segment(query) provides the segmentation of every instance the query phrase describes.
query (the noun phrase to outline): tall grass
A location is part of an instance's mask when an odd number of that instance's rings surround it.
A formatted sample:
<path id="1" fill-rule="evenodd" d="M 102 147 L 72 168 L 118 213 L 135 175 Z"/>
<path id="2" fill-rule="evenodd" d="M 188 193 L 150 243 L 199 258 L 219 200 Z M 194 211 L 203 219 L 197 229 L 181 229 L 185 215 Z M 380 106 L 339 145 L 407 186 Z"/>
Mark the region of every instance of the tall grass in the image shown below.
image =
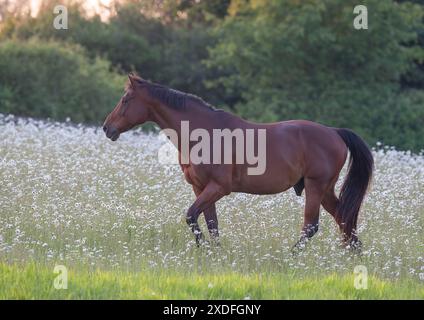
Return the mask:
<path id="1" fill-rule="evenodd" d="M 362 256 L 355 255 L 341 247 L 341 239 L 336 226 L 329 214 L 322 210 L 320 231 L 298 256 L 292 256 L 290 249 L 297 239 L 302 222 L 304 198 L 296 196 L 293 189 L 279 195 L 261 196 L 233 194 L 219 201 L 217 205 L 222 241 L 222 247 L 197 246 L 183 219 L 185 212 L 194 199 L 191 189 L 185 182 L 178 166 L 167 166 L 157 163 L 157 152 L 162 143 L 155 134 L 146 134 L 139 131 L 125 134 L 115 143 L 108 141 L 99 129 L 80 126 L 6 118 L 1 116 L 0 124 L 0 263 L 24 265 L 31 262 L 50 271 L 55 264 L 62 264 L 77 271 L 86 272 L 99 269 L 108 272 L 158 272 L 164 276 L 171 274 L 197 274 L 212 277 L 222 274 L 237 274 L 235 279 L 243 274 L 271 275 L 270 283 L 280 276 L 308 282 L 309 277 L 346 279 L 352 276 L 355 265 L 365 265 L 370 275 L 385 281 L 415 282 L 419 287 L 424 285 L 424 156 L 387 148 L 374 151 L 376 166 L 375 178 L 360 215 L 359 234 L 364 246 Z M 201 226 L 206 230 L 202 217 Z"/>

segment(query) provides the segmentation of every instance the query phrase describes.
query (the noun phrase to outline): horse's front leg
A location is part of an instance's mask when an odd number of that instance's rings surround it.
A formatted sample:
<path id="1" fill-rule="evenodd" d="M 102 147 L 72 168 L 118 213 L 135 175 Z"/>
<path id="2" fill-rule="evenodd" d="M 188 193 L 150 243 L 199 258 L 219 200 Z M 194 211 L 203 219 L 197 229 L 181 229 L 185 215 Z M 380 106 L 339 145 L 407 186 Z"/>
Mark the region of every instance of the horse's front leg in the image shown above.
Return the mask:
<path id="1" fill-rule="evenodd" d="M 216 211 L 216 207 L 215 202 L 208 207 L 208 208 L 203 211 L 206 224 L 207 225 L 211 240 L 212 244 L 219 245 L 219 237 L 218 224 L 218 220 Z M 201 193 L 203 191 L 199 188 L 195 186 L 193 186 L 193 190 L 197 198 Z"/>
<path id="2" fill-rule="evenodd" d="M 208 208 L 204 210 L 204 215 L 210 236 L 212 244 L 219 246 L 220 244 L 219 240 L 218 221 L 216 210 L 216 206 L 215 203 Z"/>
<path id="3" fill-rule="evenodd" d="M 215 205 L 215 202 L 219 200 L 224 194 L 221 187 L 217 183 L 211 182 L 202 190 L 198 188 L 194 187 L 194 190 L 197 196 L 196 201 L 192 205 L 187 212 L 186 221 L 190 227 L 195 236 L 196 242 L 198 246 L 203 238 L 203 235 L 198 224 L 198 218 L 202 211 L 205 213 L 205 217 L 208 227 L 210 233 L 214 235 L 214 237 L 218 235 L 217 226 L 218 228 Z"/>

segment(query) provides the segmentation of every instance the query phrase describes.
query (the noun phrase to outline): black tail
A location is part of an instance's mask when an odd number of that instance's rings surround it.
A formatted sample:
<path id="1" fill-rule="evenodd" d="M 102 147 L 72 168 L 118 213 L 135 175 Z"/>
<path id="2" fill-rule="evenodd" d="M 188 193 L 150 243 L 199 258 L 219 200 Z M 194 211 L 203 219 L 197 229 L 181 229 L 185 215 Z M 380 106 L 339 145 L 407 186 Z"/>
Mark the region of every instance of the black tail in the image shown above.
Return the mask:
<path id="1" fill-rule="evenodd" d="M 372 154 L 366 143 L 357 135 L 352 131 L 348 129 L 335 129 L 347 146 L 350 152 L 349 166 L 347 176 L 341 190 L 339 197 L 339 203 L 337 209 L 337 215 L 342 223 L 342 230 L 347 241 L 357 241 L 356 231 L 358 214 L 372 176 L 374 162 Z"/>

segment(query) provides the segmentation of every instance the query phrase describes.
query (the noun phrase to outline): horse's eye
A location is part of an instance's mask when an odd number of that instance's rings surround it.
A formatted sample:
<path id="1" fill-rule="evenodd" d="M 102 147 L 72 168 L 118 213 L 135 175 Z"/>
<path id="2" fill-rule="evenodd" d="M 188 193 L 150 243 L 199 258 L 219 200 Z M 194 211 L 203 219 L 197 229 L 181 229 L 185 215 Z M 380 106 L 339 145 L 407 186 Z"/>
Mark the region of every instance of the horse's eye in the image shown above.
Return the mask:
<path id="1" fill-rule="evenodd" d="M 124 104 L 128 103 L 131 99 L 130 97 L 124 97 L 122 101 L 123 105 Z"/>

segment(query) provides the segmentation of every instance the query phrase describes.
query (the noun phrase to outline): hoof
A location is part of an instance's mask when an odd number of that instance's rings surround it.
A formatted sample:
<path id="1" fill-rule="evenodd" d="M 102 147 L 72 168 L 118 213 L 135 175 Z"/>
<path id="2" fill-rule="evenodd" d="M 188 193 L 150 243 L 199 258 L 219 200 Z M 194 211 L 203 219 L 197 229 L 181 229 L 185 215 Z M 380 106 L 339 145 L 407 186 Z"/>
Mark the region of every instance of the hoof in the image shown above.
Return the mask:
<path id="1" fill-rule="evenodd" d="M 360 254 L 362 250 L 362 243 L 358 238 L 356 235 L 352 235 L 352 237 L 348 238 L 344 238 L 343 243 L 344 247 L 348 250 L 353 253 Z"/>
<path id="2" fill-rule="evenodd" d="M 196 245 L 199 249 L 200 246 L 203 246 L 209 243 L 203 236 L 203 233 L 199 232 L 200 233 L 195 233 L 196 239 Z"/>
<path id="3" fill-rule="evenodd" d="M 212 241 L 213 246 L 216 247 L 220 248 L 221 246 L 221 244 L 219 240 L 216 240 Z"/>
<path id="4" fill-rule="evenodd" d="M 210 243 L 209 244 L 214 247 L 221 247 L 221 245 L 219 237 L 215 236 L 211 236 L 210 241 Z"/>
<path id="5" fill-rule="evenodd" d="M 219 240 L 211 239 L 212 240 L 207 240 L 203 238 L 198 241 L 196 241 L 196 245 L 199 249 L 201 247 L 216 248 L 220 248 L 221 246 Z"/>
<path id="6" fill-rule="evenodd" d="M 307 240 L 308 239 L 301 239 L 292 247 L 291 252 L 293 256 L 295 256 L 297 255 L 306 248 Z"/>
<path id="7" fill-rule="evenodd" d="M 362 249 L 362 242 L 358 239 L 354 239 L 356 240 L 351 240 L 348 245 L 348 249 L 353 252 L 359 254 L 361 253 Z"/>
<path id="8" fill-rule="evenodd" d="M 208 241 L 201 236 L 202 237 L 196 237 L 196 245 L 198 248 L 202 246 L 209 245 L 209 241 Z"/>

